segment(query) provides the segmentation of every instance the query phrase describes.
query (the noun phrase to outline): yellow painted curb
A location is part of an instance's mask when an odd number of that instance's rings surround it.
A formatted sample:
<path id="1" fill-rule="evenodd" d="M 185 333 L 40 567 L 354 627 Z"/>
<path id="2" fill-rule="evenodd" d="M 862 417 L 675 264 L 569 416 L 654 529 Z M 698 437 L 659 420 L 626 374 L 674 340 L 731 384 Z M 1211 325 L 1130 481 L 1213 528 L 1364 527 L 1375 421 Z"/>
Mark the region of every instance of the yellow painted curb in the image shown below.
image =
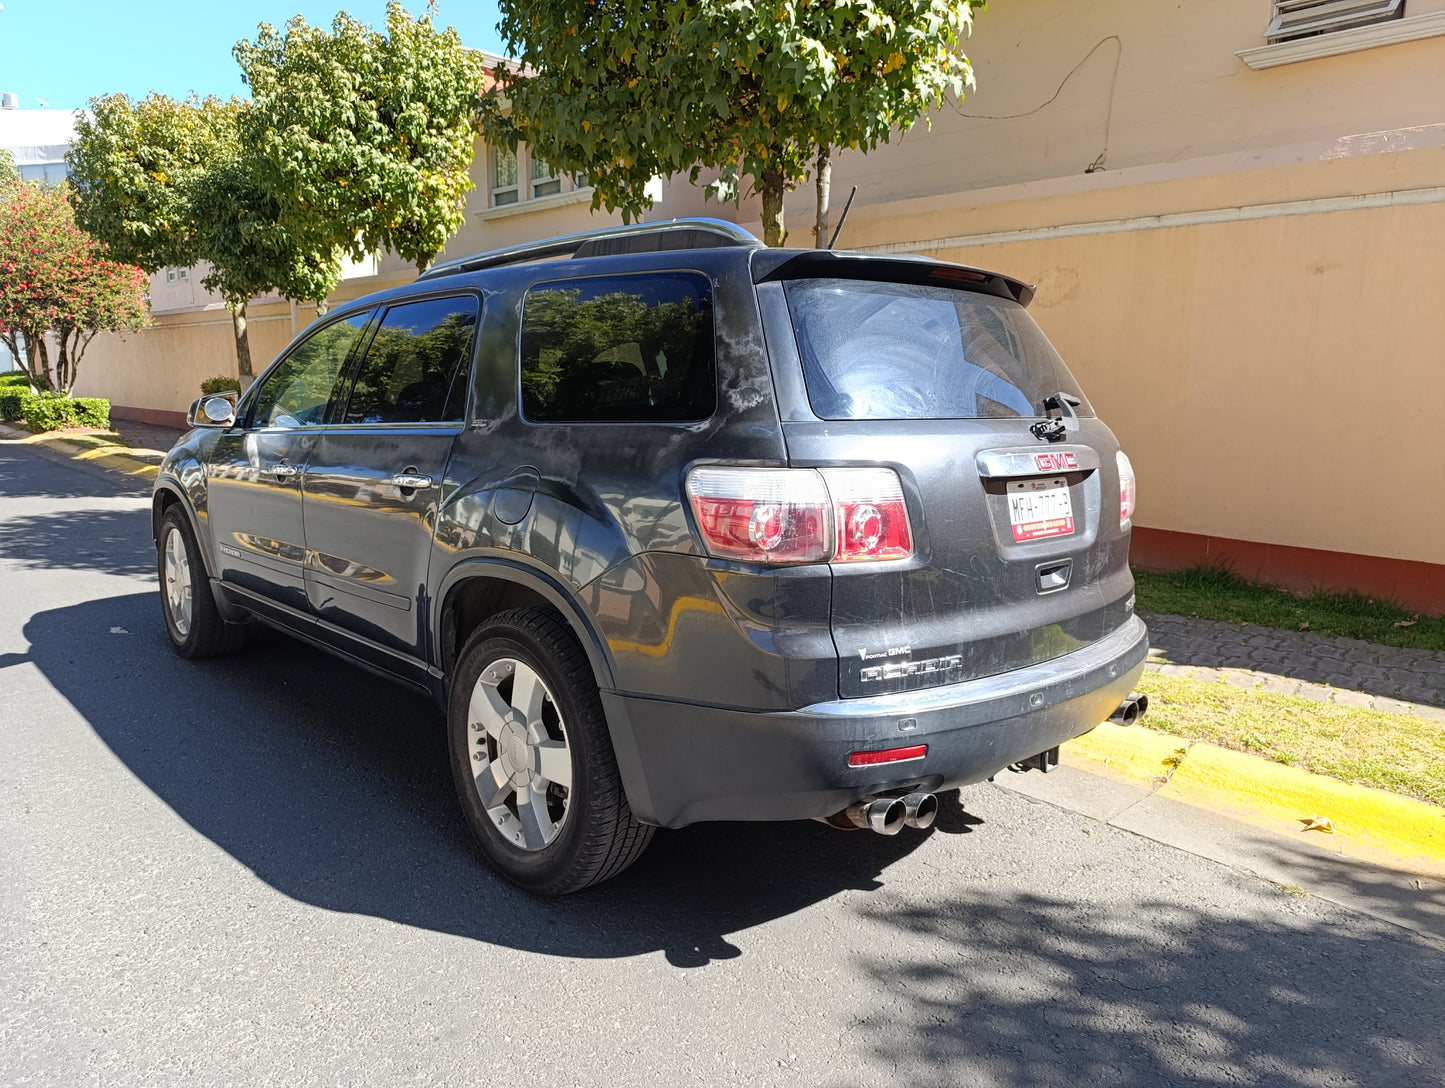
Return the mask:
<path id="1" fill-rule="evenodd" d="M 1252 755 L 1201 743 L 1194 743 L 1139 727 L 1122 727 L 1106 723 L 1063 748 L 1070 764 L 1156 788 L 1158 796 L 1226 813 L 1257 826 L 1292 836 L 1306 834 L 1315 845 L 1397 868 L 1445 879 L 1445 808 L 1378 790 L 1349 784 Z M 1305 829 L 1325 820 L 1332 832 Z"/>
<path id="2" fill-rule="evenodd" d="M 109 444 L 98 446 L 88 446 L 49 434 L 41 433 L 19 439 L 23 444 L 40 445 L 71 458 L 88 462 L 131 476 L 154 480 L 157 474 L 158 465 L 134 456 L 129 447 L 118 444 Z"/>
<path id="3" fill-rule="evenodd" d="M 1123 727 L 1105 722 L 1092 731 L 1068 743 L 1062 750 L 1065 761 L 1075 765 L 1082 765 L 1070 756 L 1082 757 L 1085 762 L 1099 765 L 1084 768 L 1091 770 L 1102 770 L 1106 775 L 1148 787 L 1157 787 L 1170 775 L 1178 759 L 1188 749 L 1188 743 L 1182 739 L 1145 729 Z"/>

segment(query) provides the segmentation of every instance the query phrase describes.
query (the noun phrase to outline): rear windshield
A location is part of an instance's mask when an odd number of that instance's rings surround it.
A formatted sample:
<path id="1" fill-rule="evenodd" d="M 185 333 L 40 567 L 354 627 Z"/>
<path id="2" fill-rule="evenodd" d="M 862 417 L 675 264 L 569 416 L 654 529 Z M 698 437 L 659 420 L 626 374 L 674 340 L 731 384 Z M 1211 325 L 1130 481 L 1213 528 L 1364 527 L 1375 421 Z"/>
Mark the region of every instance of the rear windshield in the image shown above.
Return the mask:
<path id="1" fill-rule="evenodd" d="M 814 415 L 826 420 L 1043 417 L 1043 400 L 1061 392 L 1079 399 L 1078 414 L 1093 413 L 1061 358 L 1021 305 L 1009 299 L 962 289 L 846 279 L 809 279 L 787 281 L 785 289 Z"/>

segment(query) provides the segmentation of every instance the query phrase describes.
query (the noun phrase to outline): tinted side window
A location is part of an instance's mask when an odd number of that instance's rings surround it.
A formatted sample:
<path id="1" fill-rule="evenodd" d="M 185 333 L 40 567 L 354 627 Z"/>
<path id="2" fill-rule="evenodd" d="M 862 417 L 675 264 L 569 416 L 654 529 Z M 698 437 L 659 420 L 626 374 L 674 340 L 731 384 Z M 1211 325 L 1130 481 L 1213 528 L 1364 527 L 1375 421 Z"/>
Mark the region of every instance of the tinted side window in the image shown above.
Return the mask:
<path id="1" fill-rule="evenodd" d="M 344 418 L 345 423 L 400 423 L 462 420 L 470 351 L 479 315 L 479 301 L 473 296 L 425 300 L 392 306 L 386 312 L 371 341 L 353 387 Z"/>
<path id="2" fill-rule="evenodd" d="M 250 418 L 250 425 L 258 427 L 320 425 L 327 421 L 329 407 L 341 392 L 339 379 L 349 354 L 370 314 L 363 312 L 318 329 L 295 347 L 268 376 L 256 400 Z"/>
<path id="3" fill-rule="evenodd" d="M 709 279 L 698 273 L 666 272 L 560 281 L 536 286 L 527 294 L 522 321 L 520 363 L 523 411 L 528 419 L 539 422 L 694 421 L 711 417 L 716 404 L 712 298 Z"/>

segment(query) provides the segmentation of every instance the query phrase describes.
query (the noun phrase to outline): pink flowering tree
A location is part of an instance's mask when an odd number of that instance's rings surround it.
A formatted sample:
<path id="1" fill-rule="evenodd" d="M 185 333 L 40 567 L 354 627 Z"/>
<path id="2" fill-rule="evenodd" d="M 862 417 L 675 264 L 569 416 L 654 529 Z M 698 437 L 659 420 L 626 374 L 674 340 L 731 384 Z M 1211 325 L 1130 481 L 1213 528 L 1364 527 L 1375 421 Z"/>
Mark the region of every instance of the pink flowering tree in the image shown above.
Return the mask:
<path id="1" fill-rule="evenodd" d="M 145 275 L 139 268 L 110 260 L 101 246 L 77 226 L 63 186 L 17 185 L 0 191 L 0 341 L 26 366 L 33 387 L 70 393 L 86 348 L 98 332 L 136 330 L 149 324 Z"/>

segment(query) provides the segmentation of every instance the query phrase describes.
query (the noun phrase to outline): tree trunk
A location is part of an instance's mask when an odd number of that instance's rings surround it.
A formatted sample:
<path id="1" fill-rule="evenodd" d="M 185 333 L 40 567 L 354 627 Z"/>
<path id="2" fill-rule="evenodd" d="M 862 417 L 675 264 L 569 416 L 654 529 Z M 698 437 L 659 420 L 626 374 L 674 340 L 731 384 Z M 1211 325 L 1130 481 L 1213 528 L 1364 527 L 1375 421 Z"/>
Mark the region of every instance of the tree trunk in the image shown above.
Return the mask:
<path id="1" fill-rule="evenodd" d="M 231 313 L 238 363 L 238 375 L 243 391 L 248 388 L 254 379 L 247 327 L 246 302 L 229 307 Z"/>
<path id="2" fill-rule="evenodd" d="M 815 237 L 815 248 L 824 249 L 828 247 L 829 239 L 829 213 L 831 178 L 831 168 L 830 147 L 820 145 L 815 174 L 817 201 L 817 213 L 814 231 Z"/>
<path id="3" fill-rule="evenodd" d="M 72 369 L 69 352 L 69 335 L 70 331 L 66 326 L 61 326 L 56 329 L 58 347 L 55 373 L 57 390 L 64 394 L 69 395 L 74 383 L 70 373 Z"/>
<path id="4" fill-rule="evenodd" d="M 23 332 L 25 344 L 26 367 L 30 374 L 32 383 L 38 391 L 48 391 L 54 388 L 50 371 L 48 346 L 43 332 L 37 334 L 30 330 Z"/>
<path id="5" fill-rule="evenodd" d="M 762 221 L 765 245 L 772 247 L 779 247 L 785 244 L 787 236 L 784 224 L 784 213 L 783 202 L 785 191 L 784 177 L 780 171 L 764 171 L 758 179 L 758 186 L 762 201 Z"/>
<path id="6" fill-rule="evenodd" d="M 315 301 L 316 314 L 318 318 L 325 315 L 329 310 L 329 301 L 324 297 Z"/>

